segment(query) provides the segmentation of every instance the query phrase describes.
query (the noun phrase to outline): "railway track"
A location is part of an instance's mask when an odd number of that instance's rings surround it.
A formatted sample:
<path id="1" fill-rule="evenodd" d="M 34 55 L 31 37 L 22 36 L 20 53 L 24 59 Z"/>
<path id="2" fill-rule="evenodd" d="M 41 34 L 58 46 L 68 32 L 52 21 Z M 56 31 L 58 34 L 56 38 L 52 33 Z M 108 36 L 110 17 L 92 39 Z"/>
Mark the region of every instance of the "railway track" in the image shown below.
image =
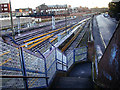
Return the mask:
<path id="1" fill-rule="evenodd" d="M 23 36 L 15 39 L 15 40 L 19 45 L 23 44 L 23 41 L 33 37 L 35 37 L 41 34 L 46 33 L 50 31 L 52 31 L 51 27 L 46 27 L 44 28 L 35 30 L 32 32 L 33 31 L 28 32 L 31 34 L 26 34 Z M 64 26 L 65 26 L 65 22 L 59 25 L 56 25 L 56 29 L 60 28 Z M 66 22 L 69 23 L 70 23 L 74 21 L 73 19 L 72 21 Z M 35 32 L 34 33 L 34 31 L 35 31 Z"/>
<path id="2" fill-rule="evenodd" d="M 70 30 L 77 26 L 76 23 L 80 21 L 80 20 L 84 20 L 80 18 L 79 19 L 75 20 L 77 21 L 73 20 L 66 23 L 70 23 L 71 24 L 66 27 L 65 28 L 65 23 L 66 22 L 62 23 L 61 27 L 59 26 L 58 25 L 56 26 L 60 28 L 56 30 L 54 30 L 50 29 L 47 27 L 45 27 L 49 29 L 47 29 L 43 28 L 42 30 L 36 30 L 38 31 L 31 33 L 33 34 L 28 34 L 22 37 L 17 38 L 16 41 L 18 44 L 19 42 L 19 45 L 29 50 L 30 50 L 35 53 L 36 53 L 38 49 L 39 50 L 43 53 L 44 52 L 48 49 L 51 47 L 50 46 L 48 42 L 49 39 L 54 36 L 54 38 L 50 40 L 54 43 L 55 40 L 56 42 L 57 37 L 55 37 L 58 33 L 62 32 L 61 34 L 63 34 L 62 38 L 63 37 L 64 37 L 67 32 L 64 32 L 63 31 L 70 29 L 68 30 Z M 73 22 L 74 21 L 76 22 Z"/>
<path id="3" fill-rule="evenodd" d="M 74 43 L 73 41 L 70 45 L 64 52 L 66 55 L 72 50 L 76 48 L 80 47 L 81 41 L 84 37 L 84 36 L 86 33 L 88 29 L 87 29 L 89 25 L 90 21 L 90 19 L 85 25 L 81 27 L 81 31 L 78 35 L 76 39 L 75 38 Z M 86 46 L 87 46 L 87 45 L 86 44 Z"/>

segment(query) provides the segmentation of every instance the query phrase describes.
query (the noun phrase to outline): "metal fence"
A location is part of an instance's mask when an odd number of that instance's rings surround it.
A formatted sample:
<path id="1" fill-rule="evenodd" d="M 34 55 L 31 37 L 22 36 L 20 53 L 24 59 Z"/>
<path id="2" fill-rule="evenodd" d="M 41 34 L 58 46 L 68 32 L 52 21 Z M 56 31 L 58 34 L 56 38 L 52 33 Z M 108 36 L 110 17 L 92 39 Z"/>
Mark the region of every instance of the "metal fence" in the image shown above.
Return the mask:
<path id="1" fill-rule="evenodd" d="M 37 88 L 48 87 L 54 78 L 55 76 L 56 71 L 60 70 L 63 71 L 67 71 L 71 66 L 73 64 L 77 61 L 77 62 L 80 61 L 87 60 L 87 47 L 84 47 L 75 49 L 68 54 L 70 55 L 65 55 L 59 50 L 55 47 L 51 45 L 52 48 L 50 49 L 48 53 L 44 54 L 42 54 L 39 50 L 38 52 L 39 56 L 35 55 L 34 55 L 26 50 L 25 50 L 22 48 L 20 48 L 18 49 L 5 43 L 0 41 L 0 68 L 2 73 L 0 73 L 2 78 L 2 87 L 3 89 L 10 88 L 8 89 L 15 88 L 23 88 L 27 89 L 28 88 Z M 12 77 L 14 78 L 11 78 Z"/>
<path id="2" fill-rule="evenodd" d="M 15 75 L 22 76 L 23 74 L 22 75 L 21 63 L 19 58 L 20 58 L 19 54 L 19 50 L 9 45 L 7 45 L 7 44 L 0 41 L 0 72 L 3 72 L 1 73 L 0 74 L 5 75 Z M 2 78 L 2 86 L 3 90 L 5 88 L 24 88 L 24 86 L 23 79 L 19 78 Z"/>
<path id="3" fill-rule="evenodd" d="M 56 49 L 56 53 L 57 65 L 57 70 L 61 70 L 66 71 L 67 70 L 67 66 L 65 65 L 67 65 L 67 61 L 66 57 L 60 50 Z"/>

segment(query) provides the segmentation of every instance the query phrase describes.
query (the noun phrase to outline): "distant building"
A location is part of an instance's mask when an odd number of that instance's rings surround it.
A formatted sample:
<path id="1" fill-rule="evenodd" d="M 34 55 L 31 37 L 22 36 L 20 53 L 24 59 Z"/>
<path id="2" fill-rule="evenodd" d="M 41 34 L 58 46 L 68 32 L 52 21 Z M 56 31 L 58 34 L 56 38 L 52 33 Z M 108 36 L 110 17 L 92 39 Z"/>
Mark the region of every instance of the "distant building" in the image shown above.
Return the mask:
<path id="1" fill-rule="evenodd" d="M 36 10 L 37 14 L 47 15 L 51 14 L 58 15 L 63 15 L 67 13 L 68 15 L 68 6 L 66 5 L 49 5 L 41 4 L 43 5 L 38 5 L 40 6 L 36 7 Z"/>
<path id="2" fill-rule="evenodd" d="M 23 15 L 28 15 L 32 13 L 33 13 L 32 8 L 18 8 L 20 9 L 15 9 L 16 14 L 17 16 L 21 15 L 25 16 Z"/>
<path id="3" fill-rule="evenodd" d="M 112 0 L 112 2 L 120 2 L 120 0 Z"/>
<path id="4" fill-rule="evenodd" d="M 0 0 L 0 13 L 7 13 L 5 12 L 9 13 L 10 11 L 10 7 L 9 0 Z"/>
<path id="5" fill-rule="evenodd" d="M 76 13 L 87 12 L 91 12 L 91 11 L 88 7 L 84 7 L 80 6 L 81 7 L 76 7 L 72 9 L 72 13 Z"/>
<path id="6" fill-rule="evenodd" d="M 91 8 L 91 11 L 94 12 L 102 12 L 100 13 L 108 12 L 108 8 L 101 8 L 95 7 L 97 8 Z"/>

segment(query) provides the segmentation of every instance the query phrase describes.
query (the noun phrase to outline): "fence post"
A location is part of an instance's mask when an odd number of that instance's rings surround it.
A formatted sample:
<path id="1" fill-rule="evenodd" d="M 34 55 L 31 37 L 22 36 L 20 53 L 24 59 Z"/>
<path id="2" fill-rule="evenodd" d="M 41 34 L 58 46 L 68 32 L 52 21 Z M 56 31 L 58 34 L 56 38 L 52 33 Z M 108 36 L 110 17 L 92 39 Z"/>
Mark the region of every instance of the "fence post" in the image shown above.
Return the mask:
<path id="1" fill-rule="evenodd" d="M 57 50 L 55 46 L 55 55 L 56 65 L 56 70 L 58 70 L 57 67 L 57 51 L 56 50 Z"/>
<path id="2" fill-rule="evenodd" d="M 49 40 L 49 42 L 55 49 L 55 54 L 56 66 L 56 70 L 58 70 L 57 67 L 57 49 Z"/>
<path id="3" fill-rule="evenodd" d="M 63 69 L 63 52 L 62 54 L 62 71 Z"/>
<path id="4" fill-rule="evenodd" d="M 68 56 L 66 54 L 66 58 L 67 70 L 68 72 Z"/>
<path id="5" fill-rule="evenodd" d="M 75 48 L 73 51 L 73 63 L 75 63 Z"/>
<path id="6" fill-rule="evenodd" d="M 10 35 L 6 35 L 13 41 L 14 44 L 19 45 Z"/>
<path id="7" fill-rule="evenodd" d="M 23 49 L 24 48 L 20 47 L 20 57 L 21 65 L 23 76 L 27 76 L 26 72 L 25 63 L 24 56 Z M 23 78 L 24 82 L 25 89 L 28 90 L 28 83 L 27 78 Z"/>
<path id="8" fill-rule="evenodd" d="M 45 72 L 45 78 L 46 76 L 47 78 L 47 70 L 46 59 L 43 54 L 39 51 L 37 51 L 44 59 Z M 46 82 L 47 88 L 48 86 L 48 79 L 46 78 Z"/>

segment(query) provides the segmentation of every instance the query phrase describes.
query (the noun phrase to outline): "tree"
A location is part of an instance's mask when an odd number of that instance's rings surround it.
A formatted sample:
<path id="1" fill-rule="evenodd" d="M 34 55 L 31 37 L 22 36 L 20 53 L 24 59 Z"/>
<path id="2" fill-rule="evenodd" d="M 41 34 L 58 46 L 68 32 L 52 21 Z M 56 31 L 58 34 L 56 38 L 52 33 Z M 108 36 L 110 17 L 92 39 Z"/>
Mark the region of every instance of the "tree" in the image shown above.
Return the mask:
<path id="1" fill-rule="evenodd" d="M 114 18 L 119 19 L 120 17 L 120 1 L 118 2 L 110 2 L 109 5 L 109 15 L 112 17 L 116 17 Z"/>

